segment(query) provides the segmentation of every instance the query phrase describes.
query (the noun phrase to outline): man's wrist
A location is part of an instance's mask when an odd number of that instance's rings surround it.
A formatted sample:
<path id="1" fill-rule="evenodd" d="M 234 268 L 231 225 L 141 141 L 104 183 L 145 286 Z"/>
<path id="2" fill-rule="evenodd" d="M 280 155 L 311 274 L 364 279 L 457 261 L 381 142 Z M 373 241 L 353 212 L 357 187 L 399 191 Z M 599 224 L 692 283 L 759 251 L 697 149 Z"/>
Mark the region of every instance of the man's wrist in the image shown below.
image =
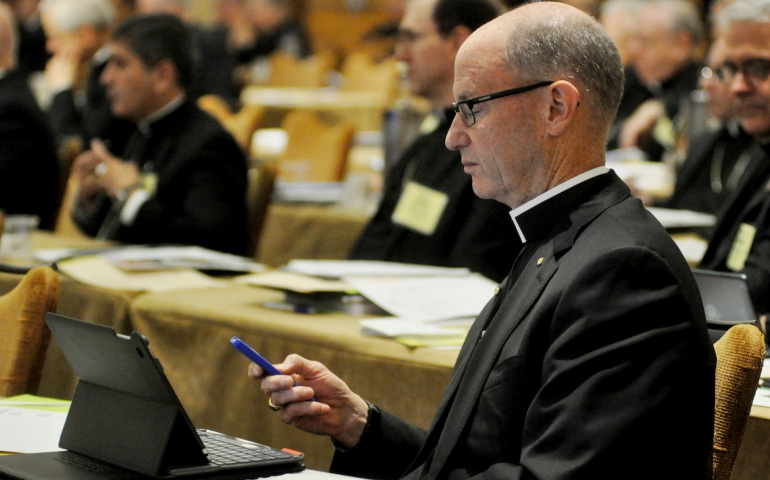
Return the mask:
<path id="1" fill-rule="evenodd" d="M 362 433 L 357 443 L 353 447 L 348 447 L 336 440 L 332 438 L 332 442 L 338 452 L 342 452 L 344 453 L 363 450 L 371 441 L 371 439 L 379 429 L 381 416 L 381 413 L 377 406 L 368 401 L 364 400 L 368 407 L 367 419 Z"/>

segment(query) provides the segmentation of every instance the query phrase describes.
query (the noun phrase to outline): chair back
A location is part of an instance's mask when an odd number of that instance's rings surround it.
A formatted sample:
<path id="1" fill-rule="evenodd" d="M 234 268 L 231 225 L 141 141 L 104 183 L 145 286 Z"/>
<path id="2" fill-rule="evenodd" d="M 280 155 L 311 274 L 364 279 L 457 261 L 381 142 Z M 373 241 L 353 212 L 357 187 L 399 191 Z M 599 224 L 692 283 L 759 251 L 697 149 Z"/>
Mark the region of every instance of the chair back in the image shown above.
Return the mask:
<path id="1" fill-rule="evenodd" d="M 344 79 L 342 87 L 347 90 L 380 92 L 388 99 L 394 98 L 398 91 L 400 80 L 400 74 L 397 67 L 397 60 L 391 57 L 376 64 L 369 56 L 363 53 L 352 53 L 344 60 L 341 70 Z"/>
<path id="2" fill-rule="evenodd" d="M 258 247 L 261 235 L 271 198 L 276 174 L 275 166 L 263 163 L 259 163 L 249 168 L 248 175 L 248 185 L 246 202 L 249 224 L 249 236 L 248 255 L 253 258 L 257 259 Z"/>
<path id="3" fill-rule="evenodd" d="M 285 53 L 279 52 L 270 56 L 270 76 L 267 85 L 274 87 L 317 88 L 325 87 L 327 83 L 327 76 L 334 66 L 334 55 L 329 52 L 320 52 L 305 59 L 300 59 Z"/>
<path id="4" fill-rule="evenodd" d="M 89 238 L 86 234 L 81 231 L 72 218 L 72 210 L 77 199 L 79 188 L 79 184 L 73 175 L 70 175 L 68 179 L 63 197 L 56 220 L 54 231 L 59 235 L 77 238 Z"/>
<path id="5" fill-rule="evenodd" d="M 730 328 L 714 345 L 717 357 L 714 438 L 712 457 L 714 480 L 729 480 L 749 417 L 754 396 L 758 385 L 765 353 L 764 336 L 754 325 L 740 324 Z"/>
<path id="6" fill-rule="evenodd" d="M 284 119 L 281 126 L 288 132 L 288 143 L 283 156 L 279 159 L 277 176 L 279 180 L 293 182 L 340 182 L 344 177 L 348 155 L 352 142 L 355 130 L 352 124 L 345 122 L 329 125 L 322 121 L 317 114 L 307 111 L 291 111 Z"/>
<path id="7" fill-rule="evenodd" d="M 218 96 L 213 94 L 210 94 L 199 97 L 198 102 L 198 106 L 205 111 L 218 120 L 225 130 L 230 133 L 244 152 L 249 153 L 253 135 L 265 114 L 265 109 L 259 105 L 249 104 L 243 105 L 238 112 L 233 112 L 225 100 Z"/>
<path id="8" fill-rule="evenodd" d="M 10 396 L 25 393 L 36 393 L 40 380 L 50 337 L 50 332 L 44 320 L 45 313 L 56 311 L 60 288 L 59 276 L 49 267 L 43 266 L 32 268 L 12 291 L 0 297 L 0 396 Z"/>

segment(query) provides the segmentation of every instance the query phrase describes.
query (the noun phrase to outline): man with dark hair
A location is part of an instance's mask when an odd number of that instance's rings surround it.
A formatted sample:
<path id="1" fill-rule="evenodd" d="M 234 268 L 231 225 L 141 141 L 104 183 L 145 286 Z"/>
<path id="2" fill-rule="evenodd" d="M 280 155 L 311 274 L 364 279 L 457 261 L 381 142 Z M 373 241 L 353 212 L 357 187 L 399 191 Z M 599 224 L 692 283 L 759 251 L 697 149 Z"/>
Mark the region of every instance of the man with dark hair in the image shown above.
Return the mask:
<path id="1" fill-rule="evenodd" d="M 464 174 L 458 153 L 447 150 L 444 140 L 454 113 L 451 108 L 454 57 L 460 46 L 472 31 L 498 15 L 500 10 L 486 0 L 409 0 L 400 27 L 400 41 L 395 54 L 408 66 L 408 77 L 412 93 L 428 98 L 437 109 L 432 126 L 410 146 L 387 172 L 382 199 L 378 211 L 359 238 L 350 255 L 351 259 L 381 260 L 442 266 L 465 267 L 498 281 L 504 277 L 520 246 L 517 242 L 505 208 L 493 201 L 480 199 L 473 194 L 470 177 Z"/>
<path id="2" fill-rule="evenodd" d="M 699 292 L 688 265 L 667 233 L 615 173 L 604 167 L 606 134 L 622 94 L 623 71 L 619 54 L 606 32 L 592 17 L 557 1 L 524 5 L 483 26 L 468 38 L 457 54 L 454 87 L 456 115 L 446 138 L 447 147 L 461 152 L 464 169 L 471 176 L 475 194 L 505 203 L 524 247 L 507 277 L 470 329 L 429 432 L 419 429 L 365 401 L 321 364 L 293 354 L 275 368 L 286 374 L 266 377 L 256 364 L 249 365 L 249 375 L 261 380 L 261 387 L 281 421 L 313 433 L 329 435 L 339 448 L 331 466 L 334 472 L 371 478 L 448 479 L 510 479 L 708 478 L 710 473 L 714 415 L 715 353 L 709 341 Z"/>
<path id="3" fill-rule="evenodd" d="M 92 142 L 92 149 L 79 156 L 72 170 L 81 185 L 73 216 L 83 230 L 93 236 L 130 243 L 168 243 L 197 245 L 243 255 L 247 238 L 245 205 L 246 163 L 240 148 L 216 120 L 201 111 L 186 93 L 192 79 L 193 61 L 188 30 L 180 20 L 170 15 L 148 15 L 130 18 L 116 29 L 109 44 L 110 58 L 100 80 L 105 84 L 113 113 L 134 123 L 136 127 L 123 151 L 112 153 L 98 140 Z"/>

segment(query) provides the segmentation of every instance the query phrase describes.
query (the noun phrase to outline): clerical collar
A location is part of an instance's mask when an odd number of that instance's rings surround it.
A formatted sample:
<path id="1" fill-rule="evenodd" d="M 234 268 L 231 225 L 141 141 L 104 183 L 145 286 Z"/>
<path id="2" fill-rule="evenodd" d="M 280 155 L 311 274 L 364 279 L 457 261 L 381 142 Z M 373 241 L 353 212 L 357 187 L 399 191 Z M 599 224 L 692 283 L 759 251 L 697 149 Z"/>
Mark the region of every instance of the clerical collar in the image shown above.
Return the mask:
<path id="1" fill-rule="evenodd" d="M 568 208 L 573 200 L 572 195 L 561 195 L 570 190 L 574 193 L 580 193 L 573 188 L 590 179 L 609 172 L 608 168 L 601 166 L 585 172 L 572 178 L 565 182 L 560 184 L 518 207 L 509 213 L 511 217 L 522 242 L 526 244 L 528 240 L 532 240 L 541 235 L 548 234 L 544 230 L 549 229 L 553 219 L 552 215 L 524 215 L 529 211 L 555 197 L 560 196 L 559 201 L 547 202 L 552 206 L 560 210 Z M 564 208 L 558 208 L 563 204 Z"/>
<path id="2" fill-rule="evenodd" d="M 137 128 L 141 131 L 143 135 L 147 136 L 151 133 L 150 126 L 151 124 L 156 122 L 162 118 L 168 115 L 179 107 L 183 103 L 186 98 L 184 94 L 181 94 L 158 110 L 138 122 L 137 123 Z"/>
<path id="3" fill-rule="evenodd" d="M 0 69 L 0 79 L 2 79 L 7 74 L 8 70 L 9 69 L 1 68 Z"/>

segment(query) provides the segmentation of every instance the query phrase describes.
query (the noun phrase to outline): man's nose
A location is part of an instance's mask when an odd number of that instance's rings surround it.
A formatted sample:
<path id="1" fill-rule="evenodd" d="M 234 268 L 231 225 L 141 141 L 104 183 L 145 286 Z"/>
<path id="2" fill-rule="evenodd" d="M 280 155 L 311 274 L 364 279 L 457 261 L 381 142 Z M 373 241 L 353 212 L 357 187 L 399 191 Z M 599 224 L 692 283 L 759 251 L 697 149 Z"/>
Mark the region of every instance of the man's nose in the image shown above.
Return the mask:
<path id="1" fill-rule="evenodd" d="M 742 94 L 747 93 L 753 91 L 754 88 L 752 83 L 743 72 L 739 70 L 735 75 L 729 85 L 729 89 L 732 94 Z"/>
<path id="2" fill-rule="evenodd" d="M 450 150 L 454 151 L 458 150 L 462 147 L 466 146 L 470 143 L 470 139 L 467 133 L 467 128 L 463 122 L 459 114 L 455 114 L 451 125 L 445 140 L 445 146 Z"/>

